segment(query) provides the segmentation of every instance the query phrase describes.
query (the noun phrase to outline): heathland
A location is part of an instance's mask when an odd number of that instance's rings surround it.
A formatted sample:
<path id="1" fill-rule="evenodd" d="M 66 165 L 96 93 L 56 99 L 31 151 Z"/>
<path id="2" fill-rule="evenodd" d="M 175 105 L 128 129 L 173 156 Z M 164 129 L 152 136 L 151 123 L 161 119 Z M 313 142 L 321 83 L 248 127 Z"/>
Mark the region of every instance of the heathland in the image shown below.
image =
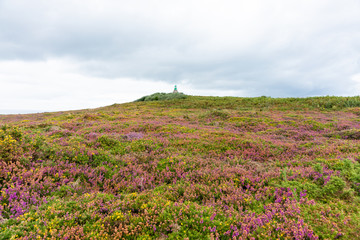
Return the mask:
<path id="1" fill-rule="evenodd" d="M 269 98 L 202 97 L 188 96 L 164 101 L 160 95 L 151 99 L 142 98 L 137 102 L 113 105 L 101 108 L 75 111 L 19 115 L 0 115 L 0 239 L 280 239 L 360 239 L 360 97 Z"/>

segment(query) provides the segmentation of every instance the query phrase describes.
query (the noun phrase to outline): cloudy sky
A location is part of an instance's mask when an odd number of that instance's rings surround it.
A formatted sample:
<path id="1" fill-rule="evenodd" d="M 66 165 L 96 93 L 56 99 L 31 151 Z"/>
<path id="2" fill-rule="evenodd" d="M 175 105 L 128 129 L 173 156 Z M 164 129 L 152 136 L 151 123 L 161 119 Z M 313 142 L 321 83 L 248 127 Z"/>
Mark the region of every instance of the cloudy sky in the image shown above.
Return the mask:
<path id="1" fill-rule="evenodd" d="M 91 108 L 130 101 L 155 92 L 170 92 L 176 83 L 180 91 L 191 95 L 244 96 L 299 97 L 328 95 L 349 96 L 360 95 L 360 0 L 180 0 L 53 0 L 0 0 L 0 113 L 21 113 Z"/>

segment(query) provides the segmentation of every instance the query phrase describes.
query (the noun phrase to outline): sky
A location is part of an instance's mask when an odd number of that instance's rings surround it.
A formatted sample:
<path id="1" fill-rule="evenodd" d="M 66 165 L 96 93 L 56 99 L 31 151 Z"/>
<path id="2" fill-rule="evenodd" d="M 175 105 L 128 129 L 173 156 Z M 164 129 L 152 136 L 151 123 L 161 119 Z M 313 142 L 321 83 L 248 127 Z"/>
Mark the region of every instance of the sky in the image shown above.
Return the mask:
<path id="1" fill-rule="evenodd" d="M 176 84 L 179 91 L 189 95 L 254 97 L 259 96 L 282 97 L 302 97 L 331 95 L 340 96 L 359 96 L 360 87 L 360 0 L 183 0 L 179 1 L 167 0 L 0 0 L 0 114 L 42 112 L 92 108 L 133 101 L 143 96 L 158 92 L 171 92 Z"/>

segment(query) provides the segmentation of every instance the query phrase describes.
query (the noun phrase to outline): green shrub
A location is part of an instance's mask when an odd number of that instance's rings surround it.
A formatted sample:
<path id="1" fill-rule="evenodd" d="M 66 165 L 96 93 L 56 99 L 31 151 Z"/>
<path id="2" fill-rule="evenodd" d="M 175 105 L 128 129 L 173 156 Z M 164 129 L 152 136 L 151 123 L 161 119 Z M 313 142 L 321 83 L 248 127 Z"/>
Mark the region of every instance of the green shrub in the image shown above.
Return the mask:
<path id="1" fill-rule="evenodd" d="M 328 183 L 324 186 L 323 191 L 324 195 L 328 195 L 333 196 L 340 193 L 343 193 L 343 191 L 346 185 L 345 181 L 341 178 L 337 176 L 332 176 Z"/>
<path id="2" fill-rule="evenodd" d="M 332 96 L 300 98 L 283 98 L 259 97 L 244 98 L 236 97 L 211 97 L 189 96 L 187 100 L 183 102 L 178 106 L 185 109 L 192 108 L 198 108 L 207 109 L 211 108 L 232 109 L 236 109 L 241 111 L 258 110 L 262 111 L 275 109 L 283 111 L 288 110 L 320 109 L 330 111 L 335 111 L 350 108 L 360 107 L 360 96 L 348 97 L 338 97 Z M 354 110 L 359 114 L 359 110 Z"/>
<path id="3" fill-rule="evenodd" d="M 111 149 L 119 145 L 119 141 L 110 137 L 106 135 L 103 135 L 101 136 L 97 139 L 98 144 L 99 142 L 101 146 L 102 147 L 106 149 Z"/>
<path id="4" fill-rule="evenodd" d="M 203 115 L 200 117 L 207 119 L 218 119 L 225 120 L 229 118 L 230 116 L 231 115 L 227 112 L 222 110 L 212 109 L 214 110 L 211 110 L 207 112 Z"/>
<path id="5" fill-rule="evenodd" d="M 57 189 L 59 190 L 57 190 L 52 193 L 53 196 L 57 196 L 61 198 L 65 197 L 66 196 L 72 195 L 75 192 L 73 188 L 69 186 L 65 185 L 62 186 Z"/>
<path id="6" fill-rule="evenodd" d="M 311 198 L 321 198 L 322 196 L 321 188 L 316 184 L 311 182 L 306 182 L 304 185 L 304 189 L 308 190 L 307 191 L 308 196 Z"/>
<path id="7" fill-rule="evenodd" d="M 134 102 L 151 101 L 167 100 L 178 99 L 184 99 L 188 96 L 182 93 L 154 93 L 154 94 L 142 97 Z"/>
<path id="8" fill-rule="evenodd" d="M 340 196 L 341 200 L 342 199 L 350 200 L 353 199 L 354 195 L 355 195 L 355 191 L 352 189 L 351 188 L 343 190 L 343 192 Z"/>
<path id="9" fill-rule="evenodd" d="M 323 173 L 323 168 L 321 164 L 320 163 L 316 163 L 318 164 L 314 165 L 313 169 L 317 172 L 319 173 Z"/>

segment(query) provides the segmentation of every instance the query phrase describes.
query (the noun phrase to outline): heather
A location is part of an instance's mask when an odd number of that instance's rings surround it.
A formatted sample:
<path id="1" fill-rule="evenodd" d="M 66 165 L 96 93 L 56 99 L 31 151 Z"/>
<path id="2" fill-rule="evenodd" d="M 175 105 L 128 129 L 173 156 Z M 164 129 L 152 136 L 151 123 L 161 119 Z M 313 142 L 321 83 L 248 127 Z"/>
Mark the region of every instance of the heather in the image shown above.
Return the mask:
<path id="1" fill-rule="evenodd" d="M 268 97 L 248 98 L 187 96 L 187 98 L 117 104 L 99 109 L 36 114 L 0 116 L 0 239 L 222 239 L 360 239 L 360 155 L 360 97 L 272 98 Z"/>

